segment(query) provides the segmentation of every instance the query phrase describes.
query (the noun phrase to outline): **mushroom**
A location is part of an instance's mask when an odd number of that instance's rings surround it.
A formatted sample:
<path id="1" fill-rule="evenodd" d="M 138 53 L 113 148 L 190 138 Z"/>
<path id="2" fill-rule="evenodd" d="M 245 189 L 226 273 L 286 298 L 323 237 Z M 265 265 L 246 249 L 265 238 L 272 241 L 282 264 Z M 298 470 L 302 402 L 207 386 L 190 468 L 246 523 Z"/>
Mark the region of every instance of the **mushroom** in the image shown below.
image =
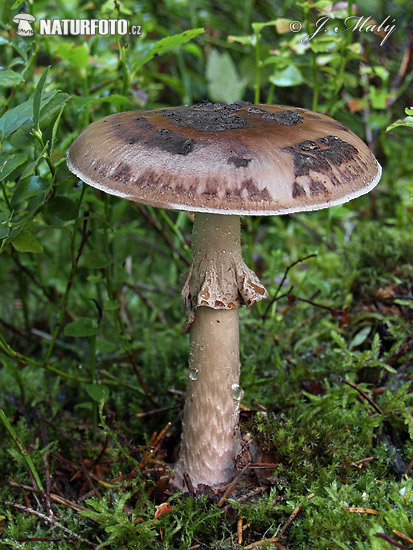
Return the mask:
<path id="1" fill-rule="evenodd" d="M 127 112 L 111 115 L 91 124 L 75 139 L 67 154 L 68 168 L 85 182 L 108 193 L 153 206 L 195 212 L 192 243 L 192 263 L 182 294 L 190 332 L 190 355 L 180 454 L 175 467 L 175 484 L 183 485 L 183 474 L 187 472 L 195 488 L 198 484 L 219 485 L 229 480 L 234 472 L 234 459 L 240 451 L 239 408 L 242 392 L 239 383 L 240 365 L 238 308 L 266 298 L 268 293 L 257 277 L 243 262 L 240 241 L 240 215 L 276 215 L 324 208 L 343 203 L 370 191 L 380 181 L 381 169 L 368 147 L 343 124 L 323 115 L 299 108 L 273 105 L 254 105 L 238 102 L 231 105 L 204 103 L 198 105 Z"/>
<path id="2" fill-rule="evenodd" d="M 14 16 L 12 20 L 13 22 L 19 24 L 16 32 L 18 36 L 33 36 L 33 30 L 31 24 L 37 19 L 30 14 L 21 13 Z"/>

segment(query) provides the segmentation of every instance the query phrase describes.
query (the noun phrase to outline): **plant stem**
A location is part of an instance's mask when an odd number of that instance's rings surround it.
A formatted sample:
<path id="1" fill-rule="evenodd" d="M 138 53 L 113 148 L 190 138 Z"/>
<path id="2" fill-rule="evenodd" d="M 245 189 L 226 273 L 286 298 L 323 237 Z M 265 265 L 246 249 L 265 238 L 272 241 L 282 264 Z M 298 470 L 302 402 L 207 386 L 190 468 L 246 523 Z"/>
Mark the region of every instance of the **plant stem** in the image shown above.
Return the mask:
<path id="1" fill-rule="evenodd" d="M 255 46 L 255 52 L 256 74 L 256 80 L 254 88 L 254 103 L 259 105 L 260 101 L 260 94 L 261 72 L 260 49 L 260 33 L 257 29 L 255 32 L 255 37 L 256 41 Z"/>
<path id="2" fill-rule="evenodd" d="M 82 237 L 76 257 L 74 253 L 74 246 L 79 222 L 79 218 L 77 218 L 74 225 L 71 241 L 72 261 L 72 266 L 62 301 L 61 308 L 58 320 L 52 335 L 52 338 L 44 360 L 44 364 L 48 363 L 52 354 L 54 347 L 60 331 L 63 320 L 67 307 L 68 301 L 74 278 L 78 265 L 78 263 L 87 239 L 91 235 L 86 230 L 87 219 L 85 219 Z M 81 195 L 78 202 L 78 210 L 79 210 L 83 199 L 86 187 L 84 183 L 83 185 Z"/>
<path id="3" fill-rule="evenodd" d="M 40 492 L 44 493 L 44 489 L 42 483 L 31 458 L 27 451 L 14 431 L 12 426 L 9 421 L 2 409 L 0 409 L 0 419 L 9 434 L 12 438 L 18 448 L 26 463 L 36 483 L 37 487 Z"/>
<path id="4" fill-rule="evenodd" d="M 91 380 L 92 384 L 96 384 L 96 379 L 97 381 L 96 374 L 96 335 L 92 335 L 90 340 L 91 354 Z M 94 442 L 96 439 L 97 428 L 98 412 L 98 404 L 94 399 L 92 402 L 92 409 L 93 429 L 93 433 L 92 437 Z"/>

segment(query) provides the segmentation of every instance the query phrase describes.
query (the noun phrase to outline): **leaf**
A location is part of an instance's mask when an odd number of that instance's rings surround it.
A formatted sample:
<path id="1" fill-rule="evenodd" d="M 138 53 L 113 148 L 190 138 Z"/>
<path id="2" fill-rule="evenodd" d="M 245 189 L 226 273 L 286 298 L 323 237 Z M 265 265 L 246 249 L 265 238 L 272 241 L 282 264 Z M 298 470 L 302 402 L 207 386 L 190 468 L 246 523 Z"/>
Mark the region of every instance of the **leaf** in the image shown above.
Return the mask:
<path id="1" fill-rule="evenodd" d="M 229 35 L 227 38 L 227 42 L 230 43 L 240 43 L 238 44 L 246 45 L 255 46 L 257 42 L 257 39 L 255 35 L 247 35 L 239 36 Z"/>
<path id="2" fill-rule="evenodd" d="M 61 106 L 55 121 L 53 125 L 50 141 L 49 140 L 48 153 L 49 157 L 51 156 L 53 149 L 60 120 L 61 117 L 67 101 L 69 100 L 69 96 L 67 99 Z"/>
<path id="3" fill-rule="evenodd" d="M 109 389 L 106 385 L 102 384 L 94 384 L 90 383 L 85 385 L 85 388 L 88 394 L 94 401 L 99 402 L 103 399 L 105 401 L 107 401 L 109 397 Z"/>
<path id="4" fill-rule="evenodd" d="M 9 154 L 4 162 L 0 162 L 0 180 L 5 180 L 13 171 L 27 161 L 28 155 L 24 153 L 17 153 L 15 154 Z"/>
<path id="5" fill-rule="evenodd" d="M 278 20 L 271 20 L 264 23 L 259 23 L 255 22 L 251 24 L 252 29 L 253 27 L 254 32 L 259 33 L 264 28 L 270 26 L 277 26 L 277 24 Z"/>
<path id="6" fill-rule="evenodd" d="M 352 338 L 348 349 L 352 349 L 362 344 L 368 337 L 371 331 L 372 327 L 371 326 L 367 326 L 363 328 Z"/>
<path id="7" fill-rule="evenodd" d="M 67 324 L 64 330 L 64 335 L 72 337 L 86 337 L 93 336 L 97 334 L 99 329 L 94 319 L 82 317 L 68 324 Z"/>
<path id="8" fill-rule="evenodd" d="M 12 10 L 16 10 L 23 4 L 25 0 L 15 0 L 15 1 L 12 5 L 10 9 Z"/>
<path id="9" fill-rule="evenodd" d="M 165 502 L 158 506 L 156 506 L 156 512 L 154 518 L 156 520 L 163 515 L 167 513 L 169 513 L 173 511 L 173 508 L 169 503 Z"/>
<path id="10" fill-rule="evenodd" d="M 107 95 L 109 96 L 99 97 L 79 97 L 77 96 L 73 97 L 73 103 L 77 109 L 82 109 L 91 104 L 107 102 L 112 104 L 118 107 L 131 103 L 129 99 L 125 96 L 118 94 Z"/>
<path id="11" fill-rule="evenodd" d="M 37 238 L 30 232 L 20 232 L 12 241 L 13 247 L 19 252 L 28 252 L 39 253 L 43 252 L 43 248 L 41 244 Z"/>
<path id="12" fill-rule="evenodd" d="M 106 267 L 112 262 L 108 259 L 95 251 L 89 251 L 82 256 L 81 263 L 81 267 L 85 268 L 83 267 L 94 269 L 101 269 Z"/>
<path id="13" fill-rule="evenodd" d="M 19 105 L 7 111 L 0 118 L 0 136 L 2 140 L 9 136 L 19 129 L 30 129 L 33 125 L 33 95 L 30 99 Z M 44 94 L 41 100 L 41 108 L 40 119 L 41 121 L 51 116 L 60 109 L 61 105 L 67 101 L 70 97 L 69 95 L 55 90 L 49 93 Z"/>
<path id="14" fill-rule="evenodd" d="M 43 193 L 45 197 L 50 188 L 51 184 L 45 180 L 38 176 L 33 176 L 28 178 L 20 180 L 14 193 L 11 200 L 11 205 L 14 206 L 19 202 L 23 201 L 29 198 Z"/>
<path id="15" fill-rule="evenodd" d="M 303 76 L 300 70 L 294 65 L 292 64 L 283 70 L 276 71 L 274 74 L 269 77 L 269 81 L 276 86 L 281 87 L 295 86 L 300 84 L 304 81 Z"/>
<path id="16" fill-rule="evenodd" d="M 240 79 L 234 63 L 228 52 L 219 53 L 214 47 L 211 51 L 207 61 L 206 71 L 206 75 L 208 82 L 208 94 L 211 100 L 226 103 L 233 103 L 241 99 L 244 91 L 245 83 Z"/>
<path id="17" fill-rule="evenodd" d="M 46 220 L 55 222 L 59 223 L 64 222 L 75 219 L 78 215 L 78 209 L 76 204 L 73 200 L 63 196 L 56 196 L 49 200 L 45 208 L 42 213 L 45 217 Z"/>
<path id="18" fill-rule="evenodd" d="M 7 87 L 13 87 L 20 83 L 24 81 L 24 78 L 18 73 L 10 69 L 5 69 L 7 70 L 0 71 L 0 86 Z"/>
<path id="19" fill-rule="evenodd" d="M 55 54 L 61 58 L 66 61 L 77 69 L 85 69 L 89 62 L 89 51 L 87 47 L 83 44 L 79 45 L 72 42 L 61 42 L 55 49 Z"/>
<path id="20" fill-rule="evenodd" d="M 413 108 L 407 108 L 406 107 L 405 112 L 408 116 L 402 119 L 400 119 L 396 121 L 386 128 L 386 132 L 387 132 L 397 127 L 402 126 L 413 128 L 413 115 Z"/>
<path id="21" fill-rule="evenodd" d="M 143 65 L 156 56 L 162 55 L 166 52 L 191 40 L 197 36 L 205 32 L 205 28 L 196 28 L 198 29 L 187 30 L 182 33 L 167 37 L 164 38 L 155 43 L 155 45 L 151 48 L 147 54 L 137 61 L 133 68 L 133 72 L 134 72 L 143 66 Z"/>
<path id="22" fill-rule="evenodd" d="M 45 84 L 48 74 L 50 66 L 45 69 L 45 70 L 39 80 L 34 93 L 33 100 L 33 124 L 34 128 L 38 128 L 39 124 L 40 116 L 41 103 Z"/>

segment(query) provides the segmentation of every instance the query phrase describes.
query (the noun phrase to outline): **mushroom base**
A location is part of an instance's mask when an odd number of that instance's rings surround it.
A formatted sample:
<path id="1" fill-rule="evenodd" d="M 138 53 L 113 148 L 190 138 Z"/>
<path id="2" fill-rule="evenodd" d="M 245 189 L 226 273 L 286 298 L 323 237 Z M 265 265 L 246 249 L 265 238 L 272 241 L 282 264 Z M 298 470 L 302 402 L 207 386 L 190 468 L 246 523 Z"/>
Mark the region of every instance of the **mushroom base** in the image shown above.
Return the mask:
<path id="1" fill-rule="evenodd" d="M 211 486 L 215 486 L 225 482 L 234 475 L 234 459 L 240 451 L 240 434 L 238 426 L 239 408 L 242 395 L 239 385 L 240 364 L 239 355 L 239 336 L 238 309 L 228 310 L 216 310 L 206 307 L 199 307 L 190 332 L 191 338 L 187 394 L 185 404 L 182 441 L 179 459 L 175 467 L 175 484 L 184 487 L 183 474 L 188 473 L 194 487 L 202 483 Z"/>

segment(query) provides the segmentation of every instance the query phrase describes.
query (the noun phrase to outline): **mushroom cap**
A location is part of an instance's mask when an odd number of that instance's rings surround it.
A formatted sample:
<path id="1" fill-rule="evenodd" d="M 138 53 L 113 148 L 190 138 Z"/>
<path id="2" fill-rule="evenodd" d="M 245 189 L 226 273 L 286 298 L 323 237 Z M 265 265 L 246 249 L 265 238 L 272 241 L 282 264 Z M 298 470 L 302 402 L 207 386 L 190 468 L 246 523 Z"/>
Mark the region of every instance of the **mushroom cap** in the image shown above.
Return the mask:
<path id="1" fill-rule="evenodd" d="M 368 147 L 343 124 L 327 116 L 303 109 L 279 105 L 255 105 L 240 102 L 230 105 L 204 103 L 198 105 L 124 112 L 108 116 L 91 124 L 75 139 L 67 153 L 68 168 L 85 182 L 108 193 L 146 204 L 171 209 L 228 214 L 271 215 L 319 209 L 342 203 L 368 192 L 378 183 L 382 169 Z"/>
<path id="2" fill-rule="evenodd" d="M 22 14 L 17 14 L 13 17 L 12 21 L 16 23 L 20 21 L 20 20 L 24 20 L 32 22 L 33 22 L 37 19 L 32 15 L 30 14 L 20 13 Z"/>

